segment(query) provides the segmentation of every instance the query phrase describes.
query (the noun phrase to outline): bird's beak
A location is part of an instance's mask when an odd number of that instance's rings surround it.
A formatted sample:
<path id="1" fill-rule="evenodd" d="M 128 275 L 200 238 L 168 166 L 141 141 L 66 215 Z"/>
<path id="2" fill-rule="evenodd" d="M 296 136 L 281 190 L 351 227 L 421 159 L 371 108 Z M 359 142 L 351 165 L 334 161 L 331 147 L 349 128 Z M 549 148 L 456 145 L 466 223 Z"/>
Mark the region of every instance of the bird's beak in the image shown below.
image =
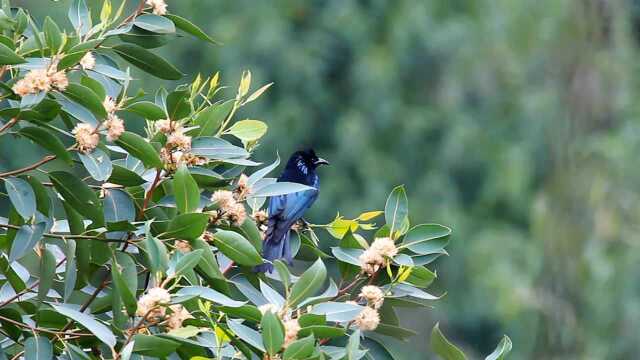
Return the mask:
<path id="1" fill-rule="evenodd" d="M 330 164 L 327 160 L 320 158 L 318 158 L 315 162 L 314 164 L 317 166 L 320 165 L 330 165 Z"/>

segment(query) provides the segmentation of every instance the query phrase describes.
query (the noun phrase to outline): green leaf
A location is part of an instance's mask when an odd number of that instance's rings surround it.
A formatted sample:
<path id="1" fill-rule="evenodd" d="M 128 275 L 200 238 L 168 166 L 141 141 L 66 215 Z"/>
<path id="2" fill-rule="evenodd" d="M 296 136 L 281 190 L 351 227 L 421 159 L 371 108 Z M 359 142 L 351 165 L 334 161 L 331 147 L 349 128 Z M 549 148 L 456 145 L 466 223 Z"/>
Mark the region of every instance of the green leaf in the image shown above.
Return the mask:
<path id="1" fill-rule="evenodd" d="M 96 93 L 95 93 L 89 88 L 83 85 L 76 83 L 70 83 L 66 90 L 64 91 L 64 95 L 81 105 L 93 113 L 98 119 L 106 119 L 107 114 L 103 104 L 104 99 L 100 99 Z"/>
<path id="2" fill-rule="evenodd" d="M 17 293 L 24 290 L 27 287 L 23 281 L 13 268 L 10 266 L 9 262 L 6 257 L 0 255 L 0 273 L 4 275 L 11 286 L 12 289 Z"/>
<path id="3" fill-rule="evenodd" d="M 84 35 L 89 32 L 92 26 L 91 16 L 87 7 L 85 0 L 75 0 L 72 5 L 69 9 L 68 13 L 68 17 L 74 28 L 78 31 L 80 35 Z"/>
<path id="4" fill-rule="evenodd" d="M 226 118 L 234 106 L 235 100 L 230 100 L 223 103 L 208 107 L 197 114 L 194 121 L 194 125 L 200 126 L 192 131 L 191 135 L 198 136 L 211 136 L 215 134 L 217 130 Z"/>
<path id="5" fill-rule="evenodd" d="M 182 256 L 177 262 L 175 269 L 175 276 L 177 277 L 191 270 L 199 263 L 202 256 L 204 250 L 200 249 L 198 250 L 194 250 Z"/>
<path id="6" fill-rule="evenodd" d="M 291 275 L 286 264 L 281 260 L 274 260 L 273 264 L 276 270 L 285 289 L 288 289 L 291 284 Z"/>
<path id="7" fill-rule="evenodd" d="M 263 261 L 260 255 L 247 239 L 246 239 L 241 235 L 232 231 L 220 230 L 214 234 L 214 238 L 215 244 L 221 252 L 232 260 L 241 265 L 248 266 L 256 266 L 262 264 Z"/>
<path id="8" fill-rule="evenodd" d="M 311 335 L 304 338 L 295 341 L 288 345 L 286 349 L 283 354 L 283 360 L 304 360 L 309 358 L 313 353 L 315 349 L 315 339 L 313 335 Z"/>
<path id="9" fill-rule="evenodd" d="M 431 338 L 430 342 L 432 351 L 433 351 L 444 360 L 466 360 L 466 357 L 463 352 L 454 345 L 448 341 L 442 333 L 439 328 L 439 322 L 434 327 L 431 334 Z"/>
<path id="10" fill-rule="evenodd" d="M 176 350 L 181 345 L 180 342 L 170 339 L 162 337 L 136 334 L 133 338 L 134 344 L 133 353 L 160 358 L 163 358 L 168 356 Z"/>
<path id="11" fill-rule="evenodd" d="M 334 338 L 343 337 L 345 334 L 345 330 L 344 328 L 325 325 L 312 325 L 301 328 L 298 334 L 299 337 L 305 337 L 313 334 L 316 338 Z"/>
<path id="12" fill-rule="evenodd" d="M 161 235 L 162 238 L 174 238 L 192 240 L 201 236 L 205 230 L 208 224 L 208 215 L 201 213 L 191 213 L 187 214 L 182 214 L 175 217 L 170 223 L 167 232 Z"/>
<path id="13" fill-rule="evenodd" d="M 133 156 L 141 160 L 145 167 L 150 168 L 162 168 L 163 165 L 158 153 L 153 146 L 140 136 L 134 133 L 125 131 L 115 143 Z"/>
<path id="14" fill-rule="evenodd" d="M 180 120 L 189 116 L 191 112 L 191 105 L 189 102 L 189 92 L 185 90 L 171 92 L 167 97 L 166 101 L 167 111 L 170 119 L 175 121 Z"/>
<path id="15" fill-rule="evenodd" d="M 55 171 L 48 174 L 55 188 L 60 194 L 75 210 L 93 221 L 95 225 L 99 226 L 104 223 L 104 218 L 99 200 L 94 192 L 78 177 L 69 173 L 61 171 Z"/>
<path id="16" fill-rule="evenodd" d="M 126 222 L 128 225 L 135 220 L 135 208 L 133 201 L 128 193 L 121 189 L 105 189 L 103 202 L 105 219 L 107 223 L 115 223 Z"/>
<path id="17" fill-rule="evenodd" d="M 18 134 L 23 136 L 31 140 L 54 154 L 60 159 L 71 165 L 73 162 L 71 155 L 66 149 L 61 140 L 50 132 L 40 127 L 26 127 L 19 130 Z"/>
<path id="18" fill-rule="evenodd" d="M 190 213 L 194 212 L 198 209 L 200 202 L 200 193 L 198 185 L 189 172 L 186 166 L 182 163 L 174 174 L 173 182 L 173 186 L 177 208 L 180 213 Z"/>
<path id="19" fill-rule="evenodd" d="M 346 352 L 346 360 L 355 360 L 360 359 L 359 353 L 360 341 L 360 337 L 361 333 L 360 330 L 355 330 L 349 337 L 347 345 L 345 348 Z"/>
<path id="20" fill-rule="evenodd" d="M 19 64 L 26 63 L 26 61 L 23 57 L 19 56 L 16 52 L 4 44 L 0 43 L 0 65 L 15 65 Z"/>
<path id="21" fill-rule="evenodd" d="M 230 330 L 234 333 L 241 339 L 250 345 L 256 348 L 261 351 L 266 352 L 266 350 L 263 345 L 262 340 L 261 334 L 254 330 L 244 325 L 237 321 L 233 320 L 228 320 L 227 324 Z"/>
<path id="22" fill-rule="evenodd" d="M 174 23 L 167 18 L 151 14 L 144 14 L 135 18 L 134 25 L 142 29 L 155 33 L 162 34 L 166 34 L 175 33 L 176 29 Z"/>
<path id="23" fill-rule="evenodd" d="M 163 272 L 167 269 L 168 263 L 168 256 L 166 247 L 161 241 L 156 238 L 152 236 L 147 226 L 146 236 L 143 243 L 145 249 L 145 253 L 151 269 L 153 273 L 159 272 Z"/>
<path id="24" fill-rule="evenodd" d="M 266 134 L 268 127 L 264 122 L 256 120 L 251 120 L 247 119 L 234 123 L 226 132 L 240 139 L 245 142 L 255 141 L 258 140 Z"/>
<path id="25" fill-rule="evenodd" d="M 59 313 L 77 322 L 97 337 L 102 342 L 110 347 L 114 347 L 116 343 L 116 338 L 108 327 L 97 321 L 91 316 L 73 309 L 65 304 L 57 305 L 59 304 L 51 304 L 52 307 Z"/>
<path id="26" fill-rule="evenodd" d="M 54 21 L 48 16 L 45 19 L 43 27 L 45 38 L 46 43 L 52 53 L 57 53 L 63 44 L 63 38 L 60 29 Z"/>
<path id="27" fill-rule="evenodd" d="M 66 259 L 65 265 L 64 286 L 64 294 L 63 298 L 65 302 L 67 302 L 73 291 L 75 287 L 77 278 L 76 243 L 75 240 L 67 240 Z"/>
<path id="28" fill-rule="evenodd" d="M 202 249 L 203 251 L 200 261 L 197 266 L 196 270 L 202 273 L 206 277 L 213 279 L 223 279 L 223 276 L 220 270 L 216 259 L 208 244 L 203 240 L 198 238 L 191 241 L 192 249 Z"/>
<path id="29" fill-rule="evenodd" d="M 137 114 L 146 119 L 153 121 L 167 118 L 167 114 L 165 114 L 164 110 L 160 107 L 154 103 L 149 101 L 142 101 L 129 104 L 124 110 Z"/>
<path id="30" fill-rule="evenodd" d="M 36 209 L 36 199 L 34 191 L 28 182 L 19 178 L 11 177 L 5 179 L 5 187 L 10 200 L 16 210 L 25 220 L 30 218 L 35 215 Z"/>
<path id="31" fill-rule="evenodd" d="M 171 14 L 163 15 L 170 19 L 174 23 L 177 28 L 198 38 L 209 42 L 214 45 L 219 43 L 214 40 L 208 35 L 198 27 L 185 18 L 175 15 Z"/>
<path id="32" fill-rule="evenodd" d="M 109 155 L 99 148 L 95 148 L 92 152 L 87 154 L 81 153 L 78 154 L 81 161 L 93 179 L 97 181 L 104 181 L 108 179 L 111 175 L 113 168 Z"/>
<path id="33" fill-rule="evenodd" d="M 88 52 L 86 51 L 80 51 L 76 52 L 70 53 L 64 56 L 60 61 L 58 65 L 58 70 L 64 70 L 72 67 L 78 64 L 86 54 Z M 84 83 L 82 84 L 86 86 Z"/>
<path id="34" fill-rule="evenodd" d="M 253 192 L 252 197 L 270 197 L 289 194 L 305 191 L 318 191 L 315 188 L 302 184 L 291 182 L 277 182 L 275 183 L 269 184 L 260 188 L 254 193 Z"/>
<path id="35" fill-rule="evenodd" d="M 39 223 L 34 225 L 22 225 L 15 235 L 9 254 L 9 261 L 10 263 L 23 257 L 28 251 L 33 249 L 41 238 L 44 232 L 46 224 L 44 223 Z"/>
<path id="36" fill-rule="evenodd" d="M 34 191 L 36 202 L 36 209 L 45 216 L 49 216 L 51 208 L 53 205 L 48 191 L 36 177 L 29 175 L 24 175 L 20 177 L 25 180 L 30 184 L 33 191 Z"/>
<path id="37" fill-rule="evenodd" d="M 440 252 L 449 244 L 449 236 L 452 232 L 451 229 L 445 226 L 437 224 L 422 224 L 414 227 L 407 233 L 400 248 L 407 248 L 416 253 L 423 255 L 427 255 Z"/>
<path id="38" fill-rule="evenodd" d="M 381 334 L 389 336 L 396 338 L 400 340 L 405 340 L 418 334 L 417 333 L 408 329 L 393 325 L 381 323 L 375 330 L 375 332 Z"/>
<path id="39" fill-rule="evenodd" d="M 289 305 L 294 306 L 316 293 L 323 285 L 327 274 L 326 268 L 321 259 L 318 259 L 312 266 L 303 273 L 298 281 L 293 285 L 288 301 Z"/>
<path id="40" fill-rule="evenodd" d="M 44 300 L 52 286 L 55 277 L 56 267 L 56 261 L 54 255 L 45 247 L 42 252 L 40 260 L 39 269 L 39 278 L 40 282 L 38 286 L 38 298 L 40 301 Z"/>
<path id="41" fill-rule="evenodd" d="M 131 187 L 141 185 L 146 182 L 141 176 L 134 172 L 124 167 L 114 164 L 113 165 L 112 172 L 108 182 L 120 185 L 127 187 Z"/>
<path id="42" fill-rule="evenodd" d="M 343 322 L 352 320 L 362 311 L 363 307 L 359 305 L 341 302 L 336 302 L 330 301 L 315 305 L 311 313 L 319 315 L 325 315 L 327 320 L 333 322 Z"/>
<path id="43" fill-rule="evenodd" d="M 261 325 L 262 335 L 262 341 L 268 354 L 273 355 L 279 352 L 284 342 L 284 327 L 277 315 L 271 311 L 267 311 L 262 317 Z"/>
<path id="44" fill-rule="evenodd" d="M 399 186 L 394 188 L 387 200 L 385 207 L 385 217 L 386 223 L 390 226 L 392 237 L 396 238 L 395 234 L 402 230 L 404 225 L 408 220 L 408 201 L 404 187 L 405 186 Z"/>
<path id="45" fill-rule="evenodd" d="M 111 272 L 116 294 L 122 301 L 128 314 L 132 316 L 136 313 L 137 305 L 136 293 L 137 279 L 136 265 L 129 255 L 122 253 L 118 253 L 117 256 L 112 259 L 112 265 Z M 133 288 L 128 284 L 126 279 L 135 282 Z"/>
<path id="46" fill-rule="evenodd" d="M 43 336 L 37 336 L 35 337 L 30 337 L 24 342 L 25 360 L 47 360 L 54 359 L 52 342 L 47 338 Z"/>
<path id="47" fill-rule="evenodd" d="M 339 260 L 346 263 L 360 267 L 360 263 L 359 256 L 365 251 L 361 249 L 344 248 L 336 247 L 332 247 L 331 249 L 334 256 Z"/>
<path id="48" fill-rule="evenodd" d="M 405 281 L 406 282 L 414 285 L 418 287 L 426 288 L 432 283 L 437 276 L 436 274 L 425 267 L 421 266 L 416 266 L 411 269 L 411 273 Z"/>
<path id="49" fill-rule="evenodd" d="M 512 349 L 512 343 L 509 337 L 505 335 L 496 348 L 492 353 L 485 358 L 485 360 L 505 360 L 507 355 Z"/>
<path id="50" fill-rule="evenodd" d="M 178 291 L 176 295 L 180 297 L 185 297 L 189 298 L 194 296 L 213 302 L 214 304 L 218 304 L 234 308 L 244 306 L 246 302 L 237 301 L 232 299 L 225 295 L 217 291 L 207 287 L 199 286 L 187 286 L 182 288 Z"/>
<path id="51" fill-rule="evenodd" d="M 180 80 L 184 75 L 174 66 L 161 57 L 137 45 L 131 44 L 118 44 L 112 48 L 124 59 L 135 66 L 148 73 L 162 79 L 169 80 Z"/>

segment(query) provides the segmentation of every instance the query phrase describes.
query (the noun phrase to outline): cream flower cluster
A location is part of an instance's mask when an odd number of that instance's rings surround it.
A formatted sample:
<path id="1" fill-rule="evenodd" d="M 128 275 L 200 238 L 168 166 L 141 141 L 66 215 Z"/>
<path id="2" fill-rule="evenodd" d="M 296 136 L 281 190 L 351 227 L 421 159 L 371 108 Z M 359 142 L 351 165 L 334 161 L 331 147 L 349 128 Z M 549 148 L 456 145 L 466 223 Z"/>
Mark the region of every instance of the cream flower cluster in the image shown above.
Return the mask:
<path id="1" fill-rule="evenodd" d="M 384 294 L 382 290 L 378 286 L 372 285 L 365 285 L 361 290 L 359 297 L 365 299 L 370 307 L 375 309 L 379 309 L 383 305 L 384 299 Z"/>
<path id="2" fill-rule="evenodd" d="M 242 203 L 237 201 L 232 192 L 227 190 L 218 190 L 213 193 L 211 200 L 218 206 L 218 210 L 210 214 L 210 220 L 212 223 L 216 223 L 220 220 L 226 220 L 236 226 L 240 226 L 246 219 L 246 211 L 245 207 Z"/>
<path id="3" fill-rule="evenodd" d="M 166 14 L 167 12 L 167 5 L 164 0 L 146 0 L 146 5 L 150 6 L 151 7 L 154 14 L 157 15 L 162 16 Z"/>
<path id="4" fill-rule="evenodd" d="M 157 319 L 165 317 L 166 312 L 166 305 L 168 305 L 171 299 L 169 293 L 166 289 L 159 287 L 155 287 L 150 290 L 138 300 L 136 315 L 141 316 L 147 316 L 147 318 Z"/>
<path id="5" fill-rule="evenodd" d="M 184 321 L 188 319 L 192 319 L 194 317 L 181 305 L 177 304 L 175 305 L 171 305 L 169 308 L 171 311 L 167 318 L 166 323 L 167 328 L 171 330 L 175 330 L 181 328 Z"/>
<path id="6" fill-rule="evenodd" d="M 72 131 L 75 137 L 78 147 L 77 145 L 79 151 L 86 154 L 92 152 L 96 148 L 99 143 L 99 136 L 95 128 L 89 124 L 83 123 L 78 123 Z"/>
<path id="7" fill-rule="evenodd" d="M 297 339 L 298 333 L 301 328 L 299 324 L 297 319 L 292 319 L 284 321 L 285 337 L 283 347 L 286 348 Z"/>
<path id="8" fill-rule="evenodd" d="M 69 83 L 68 79 L 64 71 L 56 71 L 55 69 L 57 65 L 53 64 L 47 69 L 38 69 L 30 70 L 23 78 L 16 82 L 12 88 L 13 92 L 22 97 L 31 94 L 35 94 L 42 91 L 47 92 L 53 89 L 64 91 L 68 87 Z"/>
<path id="9" fill-rule="evenodd" d="M 206 159 L 197 156 L 191 153 L 191 137 L 184 134 L 184 130 L 177 122 L 167 119 L 163 120 L 155 121 L 155 130 L 167 135 L 167 141 L 164 147 L 160 151 L 160 156 L 164 163 L 167 170 L 172 171 L 176 169 L 180 164 L 195 165 L 202 165 L 206 163 Z"/>
<path id="10" fill-rule="evenodd" d="M 108 96 L 107 96 L 103 102 L 103 106 L 108 114 L 107 119 L 103 124 L 103 125 L 107 131 L 107 135 L 106 137 L 108 141 L 115 141 L 123 134 L 125 130 L 124 121 L 120 118 L 114 113 L 118 110 L 118 106 L 114 99 Z"/>
<path id="11" fill-rule="evenodd" d="M 366 273 L 370 276 L 377 272 L 380 268 L 385 267 L 388 263 L 388 259 L 392 258 L 397 255 L 398 251 L 393 240 L 389 238 L 376 238 L 369 248 L 362 253 L 359 258 L 362 271 Z"/>
<path id="12" fill-rule="evenodd" d="M 354 320 L 354 324 L 360 329 L 364 331 L 371 331 L 375 330 L 378 326 L 380 322 L 380 317 L 377 310 L 373 308 L 369 307 L 365 307 L 360 313 Z"/>
<path id="13" fill-rule="evenodd" d="M 90 52 L 87 52 L 80 61 L 80 66 L 85 70 L 91 70 L 95 68 L 96 62 L 95 56 Z"/>
<path id="14" fill-rule="evenodd" d="M 239 199 L 243 199 L 245 198 L 252 193 L 252 187 L 249 183 L 249 178 L 245 174 L 241 174 L 238 180 L 235 191 Z"/>

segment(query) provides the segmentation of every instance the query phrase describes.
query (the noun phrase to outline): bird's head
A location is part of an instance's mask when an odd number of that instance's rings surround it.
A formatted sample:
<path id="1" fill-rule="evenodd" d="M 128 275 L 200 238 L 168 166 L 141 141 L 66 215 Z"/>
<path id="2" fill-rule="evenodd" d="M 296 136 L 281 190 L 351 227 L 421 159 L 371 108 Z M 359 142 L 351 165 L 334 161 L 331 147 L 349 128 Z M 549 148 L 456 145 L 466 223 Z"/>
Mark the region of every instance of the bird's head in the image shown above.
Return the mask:
<path id="1" fill-rule="evenodd" d="M 328 161 L 317 156 L 313 149 L 304 150 L 298 151 L 292 155 L 289 161 L 289 165 L 294 166 L 305 172 L 304 168 L 315 169 L 321 165 L 329 165 Z"/>

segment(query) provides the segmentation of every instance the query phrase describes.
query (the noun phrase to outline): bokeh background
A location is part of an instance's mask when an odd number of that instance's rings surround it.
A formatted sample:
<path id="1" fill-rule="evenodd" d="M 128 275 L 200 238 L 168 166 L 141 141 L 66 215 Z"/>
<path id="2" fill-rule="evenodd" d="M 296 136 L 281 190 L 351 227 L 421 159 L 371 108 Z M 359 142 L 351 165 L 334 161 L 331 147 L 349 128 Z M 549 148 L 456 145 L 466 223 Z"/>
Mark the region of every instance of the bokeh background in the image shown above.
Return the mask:
<path id="1" fill-rule="evenodd" d="M 428 333 L 437 320 L 447 334 L 475 359 L 490 353 L 504 332 L 514 340 L 513 359 L 634 359 L 640 351 L 640 252 L 638 234 L 640 170 L 636 167 L 640 146 L 640 129 L 638 125 L 640 0 L 286 0 L 167 0 L 170 11 L 191 19 L 225 45 L 216 47 L 186 37 L 162 52 L 188 74 L 221 72 L 223 83 L 235 88 L 244 68 L 253 71 L 255 85 L 274 81 L 274 87 L 239 115 L 269 122 L 269 134 L 257 152 L 259 160 L 272 162 L 277 151 L 284 156 L 301 147 L 312 146 L 334 165 L 322 170 L 322 193 L 308 218 L 316 223 L 330 222 L 337 208 L 346 217 L 383 207 L 388 192 L 397 184 L 406 184 L 410 199 L 410 217 L 414 223 L 435 221 L 454 227 L 450 256 L 433 264 L 440 277 L 432 292 L 448 294 L 427 312 L 404 312 L 407 325 L 422 332 L 411 343 L 400 348 L 405 359 L 428 358 Z M 30 7 L 40 21 L 47 14 L 62 20 L 69 1 L 28 0 L 12 2 Z M 17 156 L 38 159 L 42 156 L 21 149 L 21 142 L 4 139 L 0 146 L 0 168 L 12 168 Z M 153 90 L 160 82 L 137 73 L 146 89 Z M 99 12 L 101 1 L 87 1 Z"/>

